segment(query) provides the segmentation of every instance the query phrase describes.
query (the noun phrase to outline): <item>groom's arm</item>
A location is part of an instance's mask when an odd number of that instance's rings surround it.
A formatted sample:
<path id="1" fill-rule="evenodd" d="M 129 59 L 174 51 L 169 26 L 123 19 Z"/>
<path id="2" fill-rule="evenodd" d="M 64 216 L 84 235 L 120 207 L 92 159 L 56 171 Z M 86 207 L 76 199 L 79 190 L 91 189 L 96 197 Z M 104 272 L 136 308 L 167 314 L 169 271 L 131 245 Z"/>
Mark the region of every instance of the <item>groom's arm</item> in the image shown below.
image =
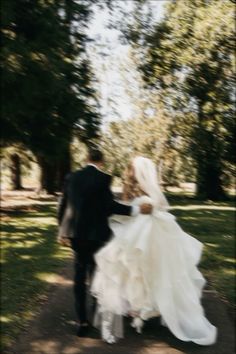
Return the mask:
<path id="1" fill-rule="evenodd" d="M 105 193 L 106 197 L 107 213 L 109 216 L 113 214 L 124 215 L 131 216 L 135 216 L 139 214 L 139 213 L 146 214 L 151 214 L 152 212 L 152 208 L 153 208 L 151 204 L 144 203 L 139 206 L 127 206 L 127 205 L 116 202 L 110 188 L 112 177 L 108 175 L 107 174 L 108 180 L 108 182 L 106 186 L 106 191 Z"/>
<path id="2" fill-rule="evenodd" d="M 111 185 L 112 177 L 108 175 L 107 174 L 107 179 L 105 189 L 105 201 L 107 212 L 107 213 L 109 216 L 113 214 L 124 215 L 130 216 L 132 215 L 133 207 L 123 204 L 120 203 L 114 200 L 114 197 L 112 192 L 111 191 Z M 139 211 L 140 210 L 138 210 L 137 215 Z"/>
<path id="3" fill-rule="evenodd" d="M 144 214 L 151 214 L 152 210 L 152 205 L 150 204 L 145 203 L 140 205 L 141 206 L 128 206 L 124 204 L 119 203 L 114 200 L 112 192 L 109 190 L 107 194 L 108 198 L 108 204 L 107 202 L 108 208 L 108 214 L 109 216 L 113 214 L 123 215 L 132 216 L 137 216 L 139 213 Z"/>
<path id="4" fill-rule="evenodd" d="M 121 215 L 125 215 L 129 216 L 134 215 L 133 211 L 133 207 L 123 204 L 120 203 L 114 200 L 113 195 L 111 191 L 110 190 L 107 194 L 107 203 L 108 215 L 116 214 Z M 137 210 L 136 214 L 140 213 L 139 212 L 139 209 L 135 209 Z"/>
<path id="5" fill-rule="evenodd" d="M 106 187 L 106 191 L 105 193 L 106 197 L 107 213 L 109 216 L 113 214 L 124 215 L 131 216 L 135 216 L 139 214 L 139 213 L 146 214 L 150 214 L 152 211 L 152 206 L 149 204 L 143 204 L 139 206 L 129 206 L 118 202 L 114 200 L 114 197 L 110 187 L 112 178 L 111 176 L 107 175 L 108 179 L 108 182 Z"/>

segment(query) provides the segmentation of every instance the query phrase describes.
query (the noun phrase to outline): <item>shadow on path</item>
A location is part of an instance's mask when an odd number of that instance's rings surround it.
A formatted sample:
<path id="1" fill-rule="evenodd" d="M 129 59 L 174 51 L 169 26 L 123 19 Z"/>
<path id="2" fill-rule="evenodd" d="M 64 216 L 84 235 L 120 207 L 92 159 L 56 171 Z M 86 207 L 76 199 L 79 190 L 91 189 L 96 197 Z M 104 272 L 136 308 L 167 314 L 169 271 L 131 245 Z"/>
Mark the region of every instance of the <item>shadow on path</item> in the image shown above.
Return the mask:
<path id="1" fill-rule="evenodd" d="M 111 346 L 102 342 L 98 330 L 92 329 L 87 338 L 79 338 L 75 336 L 76 328 L 72 287 L 72 264 L 70 261 L 62 274 L 58 278 L 57 284 L 52 287 L 51 296 L 44 305 L 40 314 L 30 324 L 27 330 L 18 339 L 16 345 L 4 354 L 94 354 L 182 354 L 234 354 L 234 336 L 233 325 L 228 317 L 227 312 L 224 306 L 220 301 L 214 291 L 208 290 L 204 292 L 203 304 L 206 311 L 207 316 L 212 323 L 218 327 L 219 334 L 217 343 L 213 346 L 207 347 L 198 346 L 192 343 L 188 343 L 182 342 L 177 339 L 165 328 L 160 325 L 159 319 L 154 319 L 147 322 L 142 335 L 137 335 L 129 325 L 130 319 L 125 319 L 125 339 L 120 340 L 117 344 Z"/>

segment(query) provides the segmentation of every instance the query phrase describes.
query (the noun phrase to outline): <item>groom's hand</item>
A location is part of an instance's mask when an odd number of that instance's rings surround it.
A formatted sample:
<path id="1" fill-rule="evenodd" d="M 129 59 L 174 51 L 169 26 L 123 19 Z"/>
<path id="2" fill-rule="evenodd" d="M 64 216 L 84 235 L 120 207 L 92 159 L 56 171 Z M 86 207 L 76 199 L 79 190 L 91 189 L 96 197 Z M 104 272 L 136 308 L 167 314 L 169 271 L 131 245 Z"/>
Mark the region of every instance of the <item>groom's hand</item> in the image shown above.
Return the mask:
<path id="1" fill-rule="evenodd" d="M 153 206 L 151 204 L 143 203 L 145 204 L 141 204 L 140 207 L 140 213 L 145 214 L 151 214 L 152 212 Z"/>

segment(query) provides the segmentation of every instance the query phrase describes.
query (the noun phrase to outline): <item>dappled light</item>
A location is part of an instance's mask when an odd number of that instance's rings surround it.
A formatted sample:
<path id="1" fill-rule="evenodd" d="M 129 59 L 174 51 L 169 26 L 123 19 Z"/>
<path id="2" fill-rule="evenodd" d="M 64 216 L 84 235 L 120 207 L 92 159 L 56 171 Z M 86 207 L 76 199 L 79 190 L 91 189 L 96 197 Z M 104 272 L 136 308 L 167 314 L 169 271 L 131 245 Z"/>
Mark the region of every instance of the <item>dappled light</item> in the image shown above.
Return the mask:
<path id="1" fill-rule="evenodd" d="M 40 296 L 48 286 L 61 286 L 67 288 L 72 286 L 72 280 L 57 273 L 58 267 L 63 265 L 66 259 L 72 258 L 72 253 L 68 248 L 60 247 L 56 244 L 57 229 L 55 216 L 56 212 L 55 205 L 47 202 L 43 204 L 34 204 L 29 211 L 20 211 L 17 206 L 8 213 L 4 208 L 1 238 L 2 255 L 1 262 L 3 267 L 2 286 L 4 290 L 2 294 L 2 300 L 4 307 L 2 315 L 3 334 L 7 343 L 11 342 L 13 337 L 20 331 L 25 320 L 31 318 L 37 307 L 41 303 Z M 205 245 L 200 267 L 210 284 L 217 289 L 223 300 L 232 303 L 234 295 L 231 285 L 234 279 L 234 246 L 233 235 L 234 223 L 233 219 L 234 213 L 234 202 L 204 203 L 194 200 L 170 195 L 171 205 L 170 212 L 174 214 L 184 230 L 200 240 Z M 48 348 L 48 343 L 45 343 L 45 348 Z M 30 297 L 32 301 L 26 301 Z"/>
<path id="2" fill-rule="evenodd" d="M 72 221 L 62 223 L 58 234 L 58 219 L 64 206 L 68 217 L 71 205 L 60 198 L 73 193 L 66 182 L 77 180 L 69 177 L 71 173 L 85 167 L 88 162 L 90 148 L 104 156 L 98 169 L 111 176 L 111 187 L 115 199 L 124 201 L 127 169 L 134 157 L 146 157 L 153 161 L 155 176 L 170 205 L 170 212 L 184 231 L 203 243 L 202 257 L 198 266 L 207 281 L 206 292 L 212 292 L 231 311 L 235 305 L 235 224 L 236 208 L 235 171 L 236 151 L 235 128 L 235 0 L 81 0 L 51 1 L 7 0 L 2 2 L 0 30 L 3 48 L 1 58 L 2 76 L 1 169 L 0 184 L 2 216 L 1 237 L 1 288 L 2 312 L 0 318 L 4 350 L 12 347 L 30 320 L 34 318 L 56 289 L 67 295 L 72 293 L 73 283 L 70 271 L 74 252 L 68 247 L 71 233 L 64 230 L 68 225 L 74 229 L 87 222 L 81 213 L 72 212 Z M 166 328 L 158 325 L 160 330 L 154 339 L 151 332 L 158 323 L 150 321 L 146 337 L 139 337 L 139 345 L 132 345 L 138 339 L 131 336 L 131 350 L 127 353 L 122 340 L 116 350 L 108 346 L 105 352 L 98 336 L 82 341 L 65 332 L 73 329 L 73 313 L 67 319 L 61 309 L 69 300 L 65 297 L 65 304 L 57 309 L 62 330 L 49 337 L 54 317 L 45 323 L 44 338 L 35 337 L 30 341 L 28 354 L 152 354 L 208 354 L 208 347 L 202 351 L 188 343 L 179 344 Z M 92 223 L 103 209 L 97 208 L 94 217 L 89 214 L 92 208 L 88 207 L 89 238 L 98 238 L 99 228 L 93 229 Z M 84 188 L 82 202 L 75 205 L 88 205 Z M 226 336 L 222 342 L 226 351 L 229 340 Z M 137 181 L 133 177 L 130 188 L 135 187 Z M 97 196 L 88 187 L 90 195 Z M 223 354 L 221 348 L 215 354 Z M 106 224 L 107 234 L 109 238 L 109 228 Z M 71 199 L 79 197 L 77 192 Z M 144 192 L 153 199 L 151 193 Z"/>
<path id="3" fill-rule="evenodd" d="M 179 205 L 175 205 L 175 206 L 171 208 L 174 210 L 180 209 L 178 210 L 203 210 L 204 212 L 204 214 L 210 213 L 215 210 L 226 210 L 226 211 L 230 210 L 234 211 L 235 210 L 233 206 L 232 207 L 223 205 L 190 205 L 192 204 L 184 206 Z"/>
<path id="4" fill-rule="evenodd" d="M 35 274 L 35 278 L 36 278 L 47 283 L 56 284 L 54 285 L 59 284 L 63 286 L 70 286 L 72 285 L 72 281 L 67 279 L 62 276 L 57 274 L 58 273 L 41 272 L 39 272 Z"/>
<path id="5" fill-rule="evenodd" d="M 217 248 L 219 247 L 219 245 L 211 243 L 207 243 L 209 242 L 206 243 L 204 244 L 210 247 Z"/>
<path id="6" fill-rule="evenodd" d="M 11 322 L 15 319 L 11 319 L 10 316 L 0 316 L 0 319 L 1 323 L 6 323 Z"/>
<path id="7" fill-rule="evenodd" d="M 2 274 L 1 278 L 2 300 L 2 316 L 9 321 L 3 321 L 2 328 L 2 333 L 7 343 L 11 342 L 13 337 L 20 331 L 26 319 L 30 319 L 41 302 L 40 297 L 48 286 L 63 281 L 66 287 L 70 283 L 67 279 L 59 278 L 56 272 L 59 266 L 63 265 L 66 259 L 70 259 L 72 255 L 70 250 L 60 247 L 56 241 L 57 229 L 55 217 L 55 208 L 46 203 L 43 205 L 38 205 L 35 210 L 22 212 L 18 211 L 12 212 L 10 218 L 3 216 L 2 220 L 1 241 L 1 252 Z M 14 316 L 14 321 L 11 320 Z"/>
<path id="8" fill-rule="evenodd" d="M 20 258 L 25 260 L 29 260 L 33 258 L 29 255 L 20 255 Z"/>
<path id="9" fill-rule="evenodd" d="M 193 204 L 183 200 L 181 204 L 177 201 L 172 203 L 172 213 L 177 216 L 178 221 L 186 232 L 190 233 L 204 243 L 203 256 L 200 265 L 200 267 L 207 279 L 219 292 L 224 300 L 232 304 L 234 303 L 234 292 L 232 286 L 235 275 L 235 259 L 234 261 L 235 249 L 234 238 L 235 224 L 234 220 L 235 214 L 235 207 L 233 202 L 225 203 L 215 203 L 212 205 L 208 205 L 208 203 L 199 203 L 195 200 Z"/>
<path id="10" fill-rule="evenodd" d="M 103 348 L 103 344 L 101 341 L 90 339 L 89 344 L 82 340 L 79 347 L 78 347 L 77 343 L 72 342 L 62 346 L 61 342 L 56 340 L 52 341 L 53 340 L 42 340 L 36 341 L 31 343 L 32 353 L 36 353 L 40 351 L 41 354 L 55 353 L 78 354 L 83 354 L 88 353 L 94 354 L 101 353 L 101 349 Z M 134 346 L 133 350 L 129 349 L 129 354 L 149 354 L 153 352 L 162 354 L 163 350 L 167 349 L 169 354 L 185 354 L 185 352 L 175 349 L 167 347 L 164 343 L 159 344 L 155 344 L 146 342 L 144 346 L 138 347 Z M 123 353 L 125 354 L 125 346 L 121 346 L 119 350 L 121 350 L 120 354 Z M 113 349 L 112 352 L 118 353 L 117 349 Z"/>

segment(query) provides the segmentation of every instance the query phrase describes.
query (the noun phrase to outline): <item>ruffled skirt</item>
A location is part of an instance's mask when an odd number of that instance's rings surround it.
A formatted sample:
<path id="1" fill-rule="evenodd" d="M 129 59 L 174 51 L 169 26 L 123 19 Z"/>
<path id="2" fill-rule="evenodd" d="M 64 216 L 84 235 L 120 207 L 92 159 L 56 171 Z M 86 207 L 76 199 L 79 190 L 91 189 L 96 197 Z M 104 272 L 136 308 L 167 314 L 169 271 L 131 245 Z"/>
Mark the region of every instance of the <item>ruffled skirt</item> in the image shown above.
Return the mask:
<path id="1" fill-rule="evenodd" d="M 97 269 L 91 287 L 91 292 L 97 299 L 100 313 L 110 312 L 118 316 L 124 316 L 131 312 L 138 312 L 144 320 L 160 313 L 163 322 L 178 339 L 185 341 L 192 341 L 198 344 L 205 345 L 213 344 L 216 339 L 216 328 L 206 319 L 201 302 L 202 290 L 205 284 L 205 279 L 197 268 L 202 252 L 202 243 L 184 232 L 177 223 L 174 216 L 167 212 L 155 211 L 154 215 L 138 215 L 137 217 L 120 219 L 119 223 L 110 223 L 115 237 L 95 255 Z"/>

